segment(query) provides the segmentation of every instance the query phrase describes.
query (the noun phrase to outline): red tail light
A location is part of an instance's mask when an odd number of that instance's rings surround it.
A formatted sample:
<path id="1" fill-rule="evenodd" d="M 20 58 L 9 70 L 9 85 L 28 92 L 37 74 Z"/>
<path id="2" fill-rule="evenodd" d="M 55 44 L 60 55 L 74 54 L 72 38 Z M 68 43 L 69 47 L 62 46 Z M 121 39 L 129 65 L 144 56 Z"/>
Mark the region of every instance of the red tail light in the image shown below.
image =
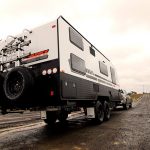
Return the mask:
<path id="1" fill-rule="evenodd" d="M 54 96 L 54 91 L 52 90 L 50 90 L 50 96 Z"/>

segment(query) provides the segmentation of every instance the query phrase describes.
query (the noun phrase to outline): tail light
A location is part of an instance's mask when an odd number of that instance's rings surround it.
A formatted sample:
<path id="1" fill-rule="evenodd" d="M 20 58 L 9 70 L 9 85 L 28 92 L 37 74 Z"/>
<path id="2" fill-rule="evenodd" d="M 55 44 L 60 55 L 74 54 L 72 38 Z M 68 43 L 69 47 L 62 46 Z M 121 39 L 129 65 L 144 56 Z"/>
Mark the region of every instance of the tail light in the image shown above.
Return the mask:
<path id="1" fill-rule="evenodd" d="M 50 92 L 50 96 L 54 96 L 54 92 L 51 88 Z"/>
<path id="2" fill-rule="evenodd" d="M 46 69 L 45 71 L 44 69 L 42 72 L 42 75 L 46 75 L 47 73 Z"/>
<path id="3" fill-rule="evenodd" d="M 48 74 L 51 74 L 52 72 L 51 68 L 50 70 L 49 68 L 47 71 Z"/>
<path id="4" fill-rule="evenodd" d="M 42 71 L 42 75 L 47 75 L 48 73 L 48 75 L 57 73 L 58 71 L 58 69 L 56 68 L 51 68 L 53 69 L 44 70 Z"/>
<path id="5" fill-rule="evenodd" d="M 53 68 L 53 73 L 57 73 L 57 68 Z"/>

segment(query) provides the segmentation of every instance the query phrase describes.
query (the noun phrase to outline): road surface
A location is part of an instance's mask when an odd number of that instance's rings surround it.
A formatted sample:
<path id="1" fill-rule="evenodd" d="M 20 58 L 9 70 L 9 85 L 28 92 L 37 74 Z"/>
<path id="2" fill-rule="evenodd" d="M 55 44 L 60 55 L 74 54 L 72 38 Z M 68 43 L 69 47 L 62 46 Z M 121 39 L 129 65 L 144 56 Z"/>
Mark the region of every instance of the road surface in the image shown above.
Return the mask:
<path id="1" fill-rule="evenodd" d="M 36 119 L 29 123 L 22 122 L 21 126 L 17 124 L 12 126 L 13 122 L 10 126 L 0 128 L 0 150 L 15 150 L 19 149 L 24 150 L 121 150 L 150 150 L 150 95 L 145 94 L 142 98 L 133 108 L 126 111 L 121 109 L 121 108 L 112 112 L 111 119 L 108 121 L 100 125 L 94 125 L 91 120 L 86 120 L 84 117 L 80 116 L 76 118 L 69 120 L 67 125 L 63 126 L 58 122 L 53 129 L 50 128 L 44 123 L 38 119 Z"/>

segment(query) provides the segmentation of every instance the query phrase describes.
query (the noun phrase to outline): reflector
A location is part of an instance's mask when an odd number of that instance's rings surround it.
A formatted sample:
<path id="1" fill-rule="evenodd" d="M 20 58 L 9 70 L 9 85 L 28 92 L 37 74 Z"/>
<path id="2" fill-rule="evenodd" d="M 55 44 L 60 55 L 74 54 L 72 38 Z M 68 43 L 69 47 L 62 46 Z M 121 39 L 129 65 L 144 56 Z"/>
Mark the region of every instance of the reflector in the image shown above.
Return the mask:
<path id="1" fill-rule="evenodd" d="M 54 91 L 52 89 L 50 92 L 50 96 L 54 96 Z"/>

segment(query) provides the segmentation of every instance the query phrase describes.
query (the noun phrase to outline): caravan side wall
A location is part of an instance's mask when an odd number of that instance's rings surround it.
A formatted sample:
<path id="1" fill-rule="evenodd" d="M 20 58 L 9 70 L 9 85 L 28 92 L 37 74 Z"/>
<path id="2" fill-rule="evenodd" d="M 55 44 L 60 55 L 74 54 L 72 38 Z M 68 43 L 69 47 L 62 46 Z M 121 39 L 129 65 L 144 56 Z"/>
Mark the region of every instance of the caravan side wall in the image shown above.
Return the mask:
<path id="1" fill-rule="evenodd" d="M 111 69 L 112 71 L 113 67 L 109 60 L 102 54 L 97 50 L 83 37 L 67 22 L 62 18 L 61 17 L 58 19 L 59 31 L 59 48 L 60 62 L 60 66 L 61 74 L 60 72 L 61 92 L 61 99 L 64 100 L 95 100 L 100 96 L 106 96 L 110 98 L 111 100 L 115 100 L 118 99 L 118 88 L 117 81 L 115 81 L 115 85 L 112 81 L 112 75 L 115 76 L 115 70 L 112 74 Z"/>

